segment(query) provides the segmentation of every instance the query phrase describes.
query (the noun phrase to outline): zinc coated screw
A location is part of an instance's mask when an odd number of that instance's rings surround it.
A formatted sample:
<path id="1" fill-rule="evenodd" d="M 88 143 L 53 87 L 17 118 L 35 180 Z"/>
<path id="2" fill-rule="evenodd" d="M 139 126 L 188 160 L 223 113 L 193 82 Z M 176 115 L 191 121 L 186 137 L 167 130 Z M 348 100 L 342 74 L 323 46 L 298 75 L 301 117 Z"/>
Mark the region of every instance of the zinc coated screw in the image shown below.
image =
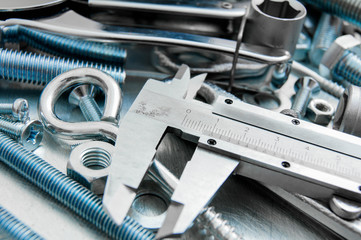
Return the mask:
<path id="1" fill-rule="evenodd" d="M 303 0 L 304 3 L 310 4 L 319 8 L 324 11 L 337 16 L 360 27 L 361 27 L 361 1 L 357 0 Z"/>
<path id="2" fill-rule="evenodd" d="M 320 91 L 320 87 L 317 81 L 309 77 L 301 77 L 296 83 L 299 89 L 297 92 L 294 102 L 291 108 L 292 109 L 286 109 L 280 112 L 283 114 L 291 116 L 291 117 L 300 118 L 305 116 L 306 111 L 308 104 L 311 99 L 312 94 L 313 94 Z"/>
<path id="3" fill-rule="evenodd" d="M 44 85 L 60 74 L 75 68 L 85 67 L 96 68 L 110 75 L 120 84 L 122 83 L 125 77 L 125 73 L 121 67 L 119 67 L 92 62 L 78 60 L 47 56 L 39 54 L 4 49 L 0 49 L 0 78 L 5 79 L 31 83 L 35 85 Z"/>
<path id="4" fill-rule="evenodd" d="M 142 227 L 132 219 L 127 216 L 120 226 L 116 225 L 107 214 L 103 211 L 100 199 L 90 191 L 78 183 L 68 177 L 39 157 L 21 146 L 5 135 L 0 132 L 0 160 L 13 169 L 19 174 L 31 182 L 57 200 L 62 203 L 83 218 L 91 223 L 96 227 L 106 233 L 110 238 L 126 240 L 130 239 L 134 240 L 139 239 L 154 239 L 154 235 Z"/>
<path id="5" fill-rule="evenodd" d="M 44 239 L 30 228 L 23 223 L 1 206 L 0 207 L 0 229 L 6 233 L 7 235 L 13 239 L 26 240 L 40 240 Z"/>
<path id="6" fill-rule="evenodd" d="M 36 49 L 59 56 L 70 56 L 73 58 L 87 59 L 91 61 L 106 62 L 119 65 L 123 64 L 126 58 L 126 50 L 115 46 L 104 43 L 94 42 L 76 39 L 48 33 L 18 25 L 4 27 L 2 30 L 2 42 L 24 42 Z"/>
<path id="7" fill-rule="evenodd" d="M 310 60 L 313 65 L 318 66 L 320 63 L 323 56 L 326 51 L 332 44 L 336 38 L 340 35 L 342 26 L 342 21 L 338 18 L 330 15 L 326 13 L 323 13 L 319 22 L 317 28 L 315 35 L 312 42 L 311 49 L 309 55 Z"/>
<path id="8" fill-rule="evenodd" d="M 196 221 L 198 225 L 202 228 L 204 228 L 212 234 L 215 238 L 215 239 L 230 240 L 242 240 L 243 238 L 234 231 L 234 228 L 229 225 L 228 221 L 223 219 L 221 214 L 215 212 L 214 207 L 208 207 L 210 208 L 207 208 L 197 217 Z"/>
<path id="9" fill-rule="evenodd" d="M 26 123 L 14 122 L 4 119 L 0 118 L 0 131 L 6 134 L 17 141 L 19 143 L 24 146 L 27 150 L 31 151 L 37 148 L 41 142 L 43 137 L 43 127 L 42 123 L 38 120 L 33 120 Z"/>
<path id="10" fill-rule="evenodd" d="M 353 84 L 357 86 L 361 86 L 361 58 L 356 54 L 348 50 L 344 54 L 344 55 L 338 63 L 337 63 L 332 71 L 333 76 L 338 80 L 342 81 L 344 80 Z"/>
<path id="11" fill-rule="evenodd" d="M 17 98 L 12 104 L 8 103 L 0 103 L 0 114 L 9 115 L 11 115 L 13 119 L 13 120 L 23 122 L 21 123 L 25 123 L 29 118 L 29 105 L 27 100 L 22 98 Z"/>
<path id="12" fill-rule="evenodd" d="M 88 121 L 100 121 L 101 119 L 102 114 L 100 109 L 94 98 L 95 92 L 95 87 L 90 85 L 83 85 L 76 87 L 70 94 L 68 100 L 69 98 L 69 103 L 78 106 L 81 110 L 85 119 Z"/>

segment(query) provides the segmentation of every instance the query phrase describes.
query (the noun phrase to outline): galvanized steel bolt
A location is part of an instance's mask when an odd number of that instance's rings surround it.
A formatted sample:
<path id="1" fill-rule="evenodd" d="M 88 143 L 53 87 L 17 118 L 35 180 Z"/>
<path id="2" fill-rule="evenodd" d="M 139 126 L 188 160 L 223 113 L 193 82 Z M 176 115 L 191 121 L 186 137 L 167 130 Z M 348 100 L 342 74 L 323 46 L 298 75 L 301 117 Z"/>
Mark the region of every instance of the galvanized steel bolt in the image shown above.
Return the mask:
<path id="1" fill-rule="evenodd" d="M 102 114 L 100 109 L 94 98 L 95 92 L 95 87 L 90 85 L 82 85 L 77 87 L 70 93 L 70 94 L 68 99 L 71 104 L 78 106 L 81 110 L 85 119 L 88 121 L 100 121 L 101 119 Z"/>
<path id="2" fill-rule="evenodd" d="M 72 69 L 84 67 L 92 68 L 96 68 L 110 75 L 120 84 L 122 83 L 125 77 L 125 73 L 121 67 L 120 67 L 92 62 L 76 60 L 77 59 L 69 59 L 56 57 L 52 57 L 39 54 L 30 53 L 5 49 L 0 49 L 0 77 L 3 79 L 12 80 L 22 82 L 31 83 L 35 85 L 44 85 L 57 76 Z"/>
<path id="3" fill-rule="evenodd" d="M 313 94 L 320 91 L 320 88 L 318 82 L 313 79 L 309 77 L 301 77 L 296 83 L 296 84 L 299 89 L 296 94 L 295 99 L 291 108 L 292 109 L 286 109 L 280 112 L 283 114 L 291 116 L 291 117 L 300 118 L 305 116 L 306 111 L 308 104 L 311 99 L 312 94 Z"/>
<path id="4" fill-rule="evenodd" d="M 0 114 L 7 115 L 11 116 L 14 121 L 19 121 L 25 123 L 28 119 L 29 121 L 29 104 L 27 100 L 22 98 L 17 98 L 13 103 L 13 104 L 4 103 L 0 103 Z"/>
<path id="5" fill-rule="evenodd" d="M 0 230 L 4 231 L 11 239 L 32 240 L 42 240 L 44 239 L 30 228 L 23 223 L 1 206 L 0 207 Z"/>
<path id="6" fill-rule="evenodd" d="M 4 134 L 0 133 L 0 160 L 17 172 L 19 174 L 62 203 L 83 218 L 91 223 L 100 230 L 104 231 L 111 239 L 133 240 L 154 239 L 154 235 L 146 230 L 133 220 L 127 217 L 120 226 L 113 222 L 107 214 L 103 211 L 100 198 L 78 183 L 69 178 L 42 159 L 15 142 Z"/>
<path id="7" fill-rule="evenodd" d="M 0 131 L 6 134 L 17 141 L 19 143 L 25 147 L 23 148 L 25 148 L 30 151 L 34 150 L 38 147 L 42 140 L 43 136 L 43 127 L 42 123 L 38 120 L 33 120 L 26 123 L 14 122 L 4 119 L 0 119 Z"/>

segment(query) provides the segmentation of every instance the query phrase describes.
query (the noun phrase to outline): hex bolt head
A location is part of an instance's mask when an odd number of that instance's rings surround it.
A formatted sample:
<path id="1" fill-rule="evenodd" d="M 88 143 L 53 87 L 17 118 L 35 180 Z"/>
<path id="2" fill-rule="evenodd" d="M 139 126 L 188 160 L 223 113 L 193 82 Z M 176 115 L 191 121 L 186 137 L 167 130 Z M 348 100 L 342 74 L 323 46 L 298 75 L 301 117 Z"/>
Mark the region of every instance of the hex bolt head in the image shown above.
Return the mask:
<path id="1" fill-rule="evenodd" d="M 13 116 L 15 119 L 16 120 L 24 123 L 29 120 L 29 104 L 27 100 L 22 98 L 19 98 L 15 100 L 12 106 L 12 110 Z"/>
<path id="2" fill-rule="evenodd" d="M 21 134 L 19 137 L 18 142 L 24 146 L 27 150 L 31 151 L 36 149 L 40 144 L 42 140 L 43 136 L 43 127 L 42 123 L 38 120 L 34 120 L 27 122 L 22 128 Z"/>

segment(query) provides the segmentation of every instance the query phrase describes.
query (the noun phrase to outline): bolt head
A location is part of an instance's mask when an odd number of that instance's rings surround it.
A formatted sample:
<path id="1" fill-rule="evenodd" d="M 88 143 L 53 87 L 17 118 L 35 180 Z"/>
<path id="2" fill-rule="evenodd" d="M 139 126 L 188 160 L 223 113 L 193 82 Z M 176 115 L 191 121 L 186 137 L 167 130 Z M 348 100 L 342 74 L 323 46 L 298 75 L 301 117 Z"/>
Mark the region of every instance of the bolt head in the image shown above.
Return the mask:
<path id="1" fill-rule="evenodd" d="M 306 88 L 311 90 L 312 93 L 316 93 L 320 91 L 321 89 L 317 81 L 312 78 L 308 77 L 303 77 L 299 79 L 298 79 L 295 86 L 297 91 L 302 88 Z"/>
<path id="2" fill-rule="evenodd" d="M 22 98 L 19 98 L 15 100 L 12 107 L 13 117 L 16 119 L 14 120 L 20 121 L 24 123 L 24 122 L 28 121 L 29 117 L 29 104 L 27 100 Z"/>
<path id="3" fill-rule="evenodd" d="M 74 105 L 79 106 L 80 99 L 86 96 L 94 97 L 96 93 L 96 89 L 94 86 L 86 84 L 78 86 L 74 89 L 73 89 L 68 98 L 69 103 Z"/>
<path id="4" fill-rule="evenodd" d="M 21 135 L 19 139 L 19 143 L 23 145 L 27 150 L 32 151 L 36 149 L 40 144 L 42 140 L 43 136 L 43 127 L 42 123 L 38 120 L 34 120 L 27 122 L 24 127 Z"/>

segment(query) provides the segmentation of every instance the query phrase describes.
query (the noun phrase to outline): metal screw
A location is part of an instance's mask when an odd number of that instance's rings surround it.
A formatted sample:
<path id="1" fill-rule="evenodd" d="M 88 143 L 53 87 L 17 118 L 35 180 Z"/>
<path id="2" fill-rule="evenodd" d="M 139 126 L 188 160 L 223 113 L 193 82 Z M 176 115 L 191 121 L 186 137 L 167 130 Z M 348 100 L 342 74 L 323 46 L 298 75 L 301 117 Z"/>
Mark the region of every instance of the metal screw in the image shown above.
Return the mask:
<path id="1" fill-rule="evenodd" d="M 83 114 L 83 115 L 87 121 L 100 121 L 101 119 L 102 114 L 99 107 L 94 98 L 95 92 L 95 87 L 90 85 L 83 85 L 76 87 L 70 94 L 68 99 L 71 104 L 78 106 L 81 110 Z"/>
<path id="2" fill-rule="evenodd" d="M 313 94 L 321 90 L 317 81 L 309 77 L 304 77 L 299 79 L 296 83 L 296 85 L 299 89 L 297 93 L 293 104 L 291 108 L 292 109 L 286 109 L 280 112 L 283 114 L 291 116 L 296 118 L 300 118 L 305 116 L 306 110 L 307 107 L 312 95 Z"/>
<path id="3" fill-rule="evenodd" d="M 283 163 L 282 161 L 282 166 L 286 168 L 289 168 L 290 167 L 290 163 L 285 161 Z"/>
<path id="4" fill-rule="evenodd" d="M 344 55 L 341 59 L 336 65 L 332 71 L 333 76 L 338 80 L 340 81 L 344 81 L 345 80 L 357 86 L 361 86 L 361 58 L 353 52 L 352 52 L 348 50 L 344 54 Z"/>
<path id="5" fill-rule="evenodd" d="M 1 206 L 0 207 L 0 229 L 5 231 L 10 238 L 11 236 L 11 239 L 19 239 L 36 240 L 40 240 L 44 239 L 30 228 L 23 223 L 5 209 Z"/>
<path id="6" fill-rule="evenodd" d="M 325 13 L 323 13 L 319 22 L 317 28 L 315 35 L 313 39 L 309 56 L 311 63 L 316 66 L 319 66 L 322 58 L 327 49 L 331 46 L 335 39 L 340 35 L 342 27 L 342 21 L 338 18 Z"/>
<path id="7" fill-rule="evenodd" d="M 197 217 L 196 221 L 200 227 L 204 228 L 210 232 L 214 237 L 215 235 L 215 239 L 234 240 L 240 240 L 243 238 L 236 233 L 235 234 L 234 228 L 230 226 L 227 220 L 222 219 L 222 215 L 221 214 L 214 211 L 214 207 L 208 207 L 210 208 L 207 208 Z"/>
<path id="8" fill-rule="evenodd" d="M 324 11 L 337 16 L 360 27 L 361 27 L 361 1 L 349 0 L 327 0 L 329 1 L 321 0 L 303 0 L 304 3 L 310 4 L 319 8 Z"/>
<path id="9" fill-rule="evenodd" d="M 13 26 L 7 26 L 2 29 L 2 42 L 24 42 L 30 46 L 39 50 L 59 56 L 66 56 L 74 58 L 87 59 L 92 61 L 113 63 L 121 66 L 124 62 L 127 54 L 125 50 L 116 46 L 102 43 L 75 39 L 47 33 L 37 30 L 18 25 Z"/>
<path id="10" fill-rule="evenodd" d="M 14 122 L 4 119 L 0 119 L 0 131 L 6 134 L 17 141 L 19 143 L 24 146 L 27 150 L 31 151 L 37 148 L 41 142 L 43 137 L 43 127 L 42 123 L 38 120 L 33 120 L 26 123 Z"/>
<path id="11" fill-rule="evenodd" d="M 114 66 L 73 59 L 69 59 L 56 57 L 52 57 L 39 54 L 30 53 L 5 49 L 0 49 L 0 78 L 5 79 L 30 83 L 37 85 L 45 85 L 55 77 L 72 69 L 84 67 L 96 68 L 110 75 L 120 84 L 122 83 L 125 77 L 125 74 L 122 68 Z"/>
<path id="12" fill-rule="evenodd" d="M 39 157 L 21 146 L 5 135 L 0 132 L 0 160 L 17 172 L 19 174 L 62 203 L 80 216 L 94 225 L 94 226 L 103 231 L 112 239 L 154 239 L 154 235 L 146 230 L 133 220 L 127 217 L 120 226 L 113 222 L 107 214 L 103 211 L 100 198 L 99 198 L 87 189 L 68 177 Z"/>
<path id="13" fill-rule="evenodd" d="M 29 121 L 29 105 L 27 100 L 22 98 L 19 98 L 15 100 L 13 104 L 1 103 L 0 106 L 0 114 L 11 115 L 13 119 L 13 120 L 23 122 L 21 123 L 25 123 L 28 119 Z"/>

